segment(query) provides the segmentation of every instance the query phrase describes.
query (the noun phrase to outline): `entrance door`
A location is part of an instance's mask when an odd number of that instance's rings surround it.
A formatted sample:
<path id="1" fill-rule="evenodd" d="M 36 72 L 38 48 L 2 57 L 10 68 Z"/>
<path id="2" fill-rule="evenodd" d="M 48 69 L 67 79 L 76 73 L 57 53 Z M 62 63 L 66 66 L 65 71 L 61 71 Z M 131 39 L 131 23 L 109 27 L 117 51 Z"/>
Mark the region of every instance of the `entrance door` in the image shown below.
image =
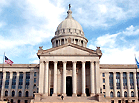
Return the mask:
<path id="1" fill-rule="evenodd" d="M 67 78 L 66 76 L 66 92 L 67 96 L 72 96 L 72 77 L 68 76 Z"/>

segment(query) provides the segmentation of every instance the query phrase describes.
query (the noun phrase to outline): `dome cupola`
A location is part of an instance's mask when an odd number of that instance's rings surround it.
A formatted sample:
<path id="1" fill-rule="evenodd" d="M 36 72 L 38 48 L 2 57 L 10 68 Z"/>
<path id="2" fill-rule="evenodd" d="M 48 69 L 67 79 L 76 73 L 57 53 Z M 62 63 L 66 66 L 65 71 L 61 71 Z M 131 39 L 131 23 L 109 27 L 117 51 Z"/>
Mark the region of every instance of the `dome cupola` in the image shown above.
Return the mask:
<path id="1" fill-rule="evenodd" d="M 80 24 L 72 17 L 72 10 L 71 12 L 70 8 L 71 7 L 69 3 L 69 10 L 67 12 L 67 16 L 64 21 L 63 21 L 59 24 L 55 33 L 55 35 L 52 39 L 52 41 L 51 39 L 52 45 L 53 47 L 57 47 L 57 46 L 65 44 L 69 42 L 85 47 L 86 47 L 88 40 L 84 37 L 84 33 L 82 28 Z M 70 41 L 69 39 L 70 37 Z"/>

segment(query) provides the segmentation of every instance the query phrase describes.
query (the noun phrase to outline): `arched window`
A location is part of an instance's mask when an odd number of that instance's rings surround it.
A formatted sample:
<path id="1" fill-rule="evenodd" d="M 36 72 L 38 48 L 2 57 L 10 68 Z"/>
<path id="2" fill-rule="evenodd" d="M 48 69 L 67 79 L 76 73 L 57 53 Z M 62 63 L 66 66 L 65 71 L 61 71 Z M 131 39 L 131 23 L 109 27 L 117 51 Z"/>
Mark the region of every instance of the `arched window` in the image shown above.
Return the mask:
<path id="1" fill-rule="evenodd" d="M 111 90 L 110 95 L 110 97 L 113 97 L 113 92 Z"/>
<path id="2" fill-rule="evenodd" d="M 120 92 L 118 90 L 117 95 L 117 97 L 120 97 Z"/>
<path id="3" fill-rule="evenodd" d="M 12 91 L 12 97 L 16 96 L 15 95 L 15 91 Z"/>
<path id="4" fill-rule="evenodd" d="M 36 84 L 34 84 L 33 89 L 36 89 Z"/>
<path id="5" fill-rule="evenodd" d="M 35 97 L 34 93 L 36 93 L 34 90 L 33 95 L 33 97 Z"/>
<path id="6" fill-rule="evenodd" d="M 127 92 L 125 90 L 124 95 L 124 97 L 127 97 Z"/>
<path id="7" fill-rule="evenodd" d="M 132 90 L 131 95 L 131 97 L 134 97 L 134 92 Z"/>
<path id="8" fill-rule="evenodd" d="M 26 94 L 25 97 L 28 97 L 29 92 L 27 91 L 24 93 Z"/>
<path id="9" fill-rule="evenodd" d="M 8 91 L 5 91 L 5 96 L 8 96 Z"/>
<path id="10" fill-rule="evenodd" d="M 22 92 L 20 90 L 18 94 L 19 94 L 19 98 L 20 97 L 22 96 Z"/>

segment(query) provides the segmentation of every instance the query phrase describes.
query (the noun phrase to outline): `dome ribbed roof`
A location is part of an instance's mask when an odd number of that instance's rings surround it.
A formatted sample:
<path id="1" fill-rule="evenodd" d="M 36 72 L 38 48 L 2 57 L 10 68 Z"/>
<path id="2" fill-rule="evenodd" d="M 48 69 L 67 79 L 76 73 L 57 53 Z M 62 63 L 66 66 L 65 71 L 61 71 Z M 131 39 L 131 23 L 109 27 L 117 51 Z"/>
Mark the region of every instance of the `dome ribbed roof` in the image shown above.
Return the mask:
<path id="1" fill-rule="evenodd" d="M 67 11 L 68 14 L 65 20 L 61 22 L 58 26 L 56 31 L 64 29 L 75 29 L 79 31 L 82 31 L 83 32 L 82 26 L 75 20 L 73 19 L 72 15 L 72 11 L 70 10 Z"/>

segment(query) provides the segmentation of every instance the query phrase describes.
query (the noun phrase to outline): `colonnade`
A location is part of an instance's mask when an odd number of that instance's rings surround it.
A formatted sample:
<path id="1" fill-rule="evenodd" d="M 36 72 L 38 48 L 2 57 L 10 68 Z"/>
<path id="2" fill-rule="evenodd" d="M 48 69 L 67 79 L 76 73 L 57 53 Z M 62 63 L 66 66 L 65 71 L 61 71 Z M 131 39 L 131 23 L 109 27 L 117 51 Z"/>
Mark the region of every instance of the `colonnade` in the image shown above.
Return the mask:
<path id="1" fill-rule="evenodd" d="M 19 82 L 19 78 L 20 72 L 19 71 L 16 71 L 16 82 L 15 89 L 12 89 L 12 83 L 13 75 L 13 71 L 3 71 L 3 77 L 2 84 L 1 95 L 2 99 L 5 95 L 5 92 L 7 89 L 8 93 L 8 97 L 11 97 L 12 95 L 12 91 L 15 91 L 15 93 L 14 97 L 18 97 L 18 93 L 20 89 L 22 91 L 22 97 L 26 96 L 25 95 L 25 90 L 27 89 L 29 93 L 29 96 L 33 96 L 33 88 L 34 80 L 33 82 L 34 74 L 33 76 L 34 72 L 33 71 L 29 71 L 30 73 L 30 82 L 29 80 L 30 84 L 29 82 L 29 88 L 28 89 L 26 88 L 25 87 L 26 80 L 25 82 L 26 78 L 26 72 L 21 71 L 23 72 L 20 73 L 23 73 L 23 80 L 22 89 L 21 89 L 18 88 Z M 9 82 L 8 89 L 7 88 L 5 89 L 6 74 L 6 72 L 9 72 L 10 74 Z"/>
<path id="2" fill-rule="evenodd" d="M 40 61 L 39 78 L 39 93 L 44 94 L 47 96 L 49 95 L 48 91 L 49 91 L 48 85 L 49 85 L 48 81 L 48 77 L 49 73 L 48 75 L 49 65 L 49 61 Z M 95 61 L 90 61 L 90 78 L 91 88 L 90 86 L 91 90 L 91 95 L 98 94 L 96 93 L 100 93 L 100 87 L 99 78 L 100 80 L 99 71 L 99 62 Z M 72 78 L 73 92 L 72 96 L 77 96 L 77 86 L 76 82 L 77 80 L 76 73 L 76 69 L 77 61 L 72 61 Z M 86 96 L 86 83 L 85 68 L 86 70 L 85 65 L 86 61 L 81 61 L 82 63 L 82 70 L 81 68 L 82 73 L 82 77 L 81 81 L 82 89 L 82 95 L 80 96 Z M 51 96 L 57 96 L 57 69 L 58 61 L 53 61 L 54 65 L 54 71 L 53 88 L 53 95 Z M 66 69 L 67 61 L 62 61 L 63 65 L 63 72 L 62 77 L 63 75 L 62 84 L 62 94 L 66 96 Z M 95 74 L 97 75 L 94 75 Z"/>
<path id="3" fill-rule="evenodd" d="M 67 43 L 69 42 L 68 39 L 68 38 L 58 38 L 60 39 L 56 39 L 52 41 L 52 47 L 56 47 Z M 74 44 L 76 44 L 80 46 L 86 47 L 87 45 L 85 41 L 78 38 L 70 38 L 71 39 L 70 42 Z"/>
<path id="4" fill-rule="evenodd" d="M 116 72 L 113 72 L 113 85 L 114 83 L 113 87 L 113 91 L 114 95 L 112 96 L 117 97 L 117 91 L 119 90 L 120 92 L 120 97 L 124 97 L 124 93 L 125 89 L 123 89 L 123 72 L 117 72 L 120 73 L 120 89 L 118 89 L 116 87 Z M 105 83 L 106 87 L 105 85 L 106 89 L 106 97 L 110 97 L 110 92 L 109 77 L 109 72 L 107 72 L 105 73 L 106 77 L 105 76 L 106 82 L 105 81 L 106 85 Z M 126 72 L 127 76 L 127 96 L 130 97 L 131 97 L 130 80 L 130 75 L 129 77 L 130 73 L 131 72 Z M 136 72 L 133 72 L 134 87 L 134 90 L 132 89 L 134 92 L 134 97 L 137 97 L 137 91 L 136 76 Z"/>

